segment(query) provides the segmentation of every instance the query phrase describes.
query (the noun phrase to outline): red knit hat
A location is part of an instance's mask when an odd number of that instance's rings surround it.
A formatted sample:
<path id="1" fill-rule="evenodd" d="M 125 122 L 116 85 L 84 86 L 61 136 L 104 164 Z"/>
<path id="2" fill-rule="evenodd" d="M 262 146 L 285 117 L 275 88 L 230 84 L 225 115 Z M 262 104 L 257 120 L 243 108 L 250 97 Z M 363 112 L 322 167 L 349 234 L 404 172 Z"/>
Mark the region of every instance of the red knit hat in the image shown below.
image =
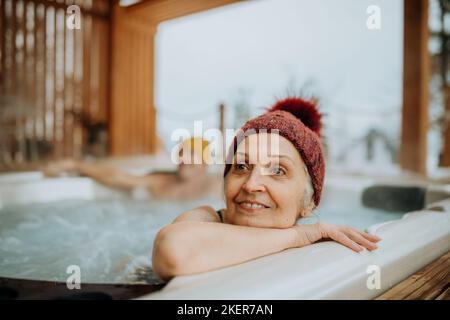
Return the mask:
<path id="1" fill-rule="evenodd" d="M 296 97 L 290 97 L 277 102 L 264 114 L 248 121 L 244 125 L 237 136 L 235 137 L 228 154 L 224 172 L 224 178 L 229 171 L 233 162 L 234 155 L 240 142 L 246 137 L 245 133 L 250 129 L 253 134 L 265 129 L 269 134 L 271 130 L 277 130 L 277 133 L 290 141 L 298 151 L 308 170 L 314 191 L 314 202 L 317 207 L 320 201 L 323 186 L 325 171 L 325 164 L 320 135 L 322 125 L 321 120 L 322 115 L 319 113 L 315 103 Z"/>

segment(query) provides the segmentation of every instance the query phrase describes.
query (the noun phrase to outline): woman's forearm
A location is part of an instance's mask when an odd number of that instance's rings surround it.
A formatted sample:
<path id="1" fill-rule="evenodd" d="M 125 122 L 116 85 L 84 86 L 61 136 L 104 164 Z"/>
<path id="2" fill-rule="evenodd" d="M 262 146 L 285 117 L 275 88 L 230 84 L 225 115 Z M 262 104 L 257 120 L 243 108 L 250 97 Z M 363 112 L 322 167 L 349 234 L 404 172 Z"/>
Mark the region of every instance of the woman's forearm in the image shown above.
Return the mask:
<path id="1" fill-rule="evenodd" d="M 274 229 L 249 227 L 209 222 L 182 222 L 172 224 L 162 229 L 155 241 L 153 253 L 153 268 L 162 278 L 167 279 L 178 275 L 198 273 L 239 263 L 294 247 L 298 246 L 297 232 L 293 229 Z"/>

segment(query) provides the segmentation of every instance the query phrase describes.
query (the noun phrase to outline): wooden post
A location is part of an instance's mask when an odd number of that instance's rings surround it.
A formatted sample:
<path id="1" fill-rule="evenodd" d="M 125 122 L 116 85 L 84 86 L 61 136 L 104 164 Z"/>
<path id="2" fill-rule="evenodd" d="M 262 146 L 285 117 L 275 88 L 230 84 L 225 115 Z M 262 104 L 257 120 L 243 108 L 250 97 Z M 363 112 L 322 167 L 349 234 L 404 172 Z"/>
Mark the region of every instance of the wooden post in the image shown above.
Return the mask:
<path id="1" fill-rule="evenodd" d="M 220 130 L 223 136 L 225 133 L 225 107 L 223 103 L 222 102 L 219 106 L 219 108 Z"/>
<path id="2" fill-rule="evenodd" d="M 443 140 L 442 139 L 443 146 L 440 160 L 439 162 L 439 166 L 446 167 L 450 167 L 450 122 L 448 121 L 446 116 L 444 116 L 443 123 L 444 123 L 444 127 L 443 129 L 444 131 L 442 136 Z M 446 114 L 450 111 L 450 87 L 446 86 L 447 87 L 444 87 L 442 92 L 444 97 L 444 106 Z"/>
<path id="3" fill-rule="evenodd" d="M 403 97 L 401 144 L 400 164 L 402 169 L 414 172 L 426 176 L 427 135 L 428 123 L 428 102 L 429 64 L 428 41 L 429 34 L 428 23 L 428 0 L 404 0 L 404 44 Z"/>
<path id="4" fill-rule="evenodd" d="M 226 150 L 227 146 L 226 145 L 225 126 L 225 106 L 222 102 L 219 106 L 219 121 L 220 131 L 222 135 L 222 155 L 226 155 Z"/>
<path id="5" fill-rule="evenodd" d="M 116 4 L 113 12 L 112 45 L 112 62 L 110 130 L 111 135 L 110 147 L 112 155 L 126 155 L 152 153 L 156 150 L 156 127 L 154 101 L 154 38 L 156 26 L 137 17 L 132 13 Z"/>

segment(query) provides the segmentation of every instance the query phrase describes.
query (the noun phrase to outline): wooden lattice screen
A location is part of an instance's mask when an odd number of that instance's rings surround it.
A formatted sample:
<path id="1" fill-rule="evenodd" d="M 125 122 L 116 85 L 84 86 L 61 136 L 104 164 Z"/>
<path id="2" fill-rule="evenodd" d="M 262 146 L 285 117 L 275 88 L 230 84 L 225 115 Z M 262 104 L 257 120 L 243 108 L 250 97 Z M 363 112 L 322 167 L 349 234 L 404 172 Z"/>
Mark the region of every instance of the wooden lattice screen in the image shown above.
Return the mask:
<path id="1" fill-rule="evenodd" d="M 78 157 L 87 152 L 96 152 L 86 147 L 105 147 L 107 143 L 105 137 L 109 117 L 110 23 L 111 1 L 107 0 L 45 0 L 0 0 L 0 148 L 0 170 L 32 167 L 50 159 L 56 159 L 66 157 Z M 76 4 L 81 10 L 81 29 L 72 29 L 67 27 L 66 20 L 68 16 L 67 7 Z M 103 152 L 96 149 L 97 154 Z"/>

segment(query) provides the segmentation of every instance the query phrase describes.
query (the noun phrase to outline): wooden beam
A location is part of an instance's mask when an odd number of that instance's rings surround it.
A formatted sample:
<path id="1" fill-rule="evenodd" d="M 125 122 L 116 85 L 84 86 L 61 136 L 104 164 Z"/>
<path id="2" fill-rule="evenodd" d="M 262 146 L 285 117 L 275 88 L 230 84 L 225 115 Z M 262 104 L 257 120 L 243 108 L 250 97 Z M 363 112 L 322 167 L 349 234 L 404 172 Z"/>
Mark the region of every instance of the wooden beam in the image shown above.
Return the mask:
<path id="1" fill-rule="evenodd" d="M 428 105 L 429 64 L 428 41 L 429 36 L 428 21 L 428 0 L 404 0 L 404 44 L 403 97 L 401 144 L 400 164 L 402 169 L 414 172 L 426 176 L 427 133 L 428 127 Z"/>
<path id="2" fill-rule="evenodd" d="M 238 2 L 243 0 L 191 0 L 187 1 L 183 0 L 146 0 L 126 8 L 128 12 L 138 15 L 142 19 L 156 24 L 168 20 L 192 14 Z"/>

